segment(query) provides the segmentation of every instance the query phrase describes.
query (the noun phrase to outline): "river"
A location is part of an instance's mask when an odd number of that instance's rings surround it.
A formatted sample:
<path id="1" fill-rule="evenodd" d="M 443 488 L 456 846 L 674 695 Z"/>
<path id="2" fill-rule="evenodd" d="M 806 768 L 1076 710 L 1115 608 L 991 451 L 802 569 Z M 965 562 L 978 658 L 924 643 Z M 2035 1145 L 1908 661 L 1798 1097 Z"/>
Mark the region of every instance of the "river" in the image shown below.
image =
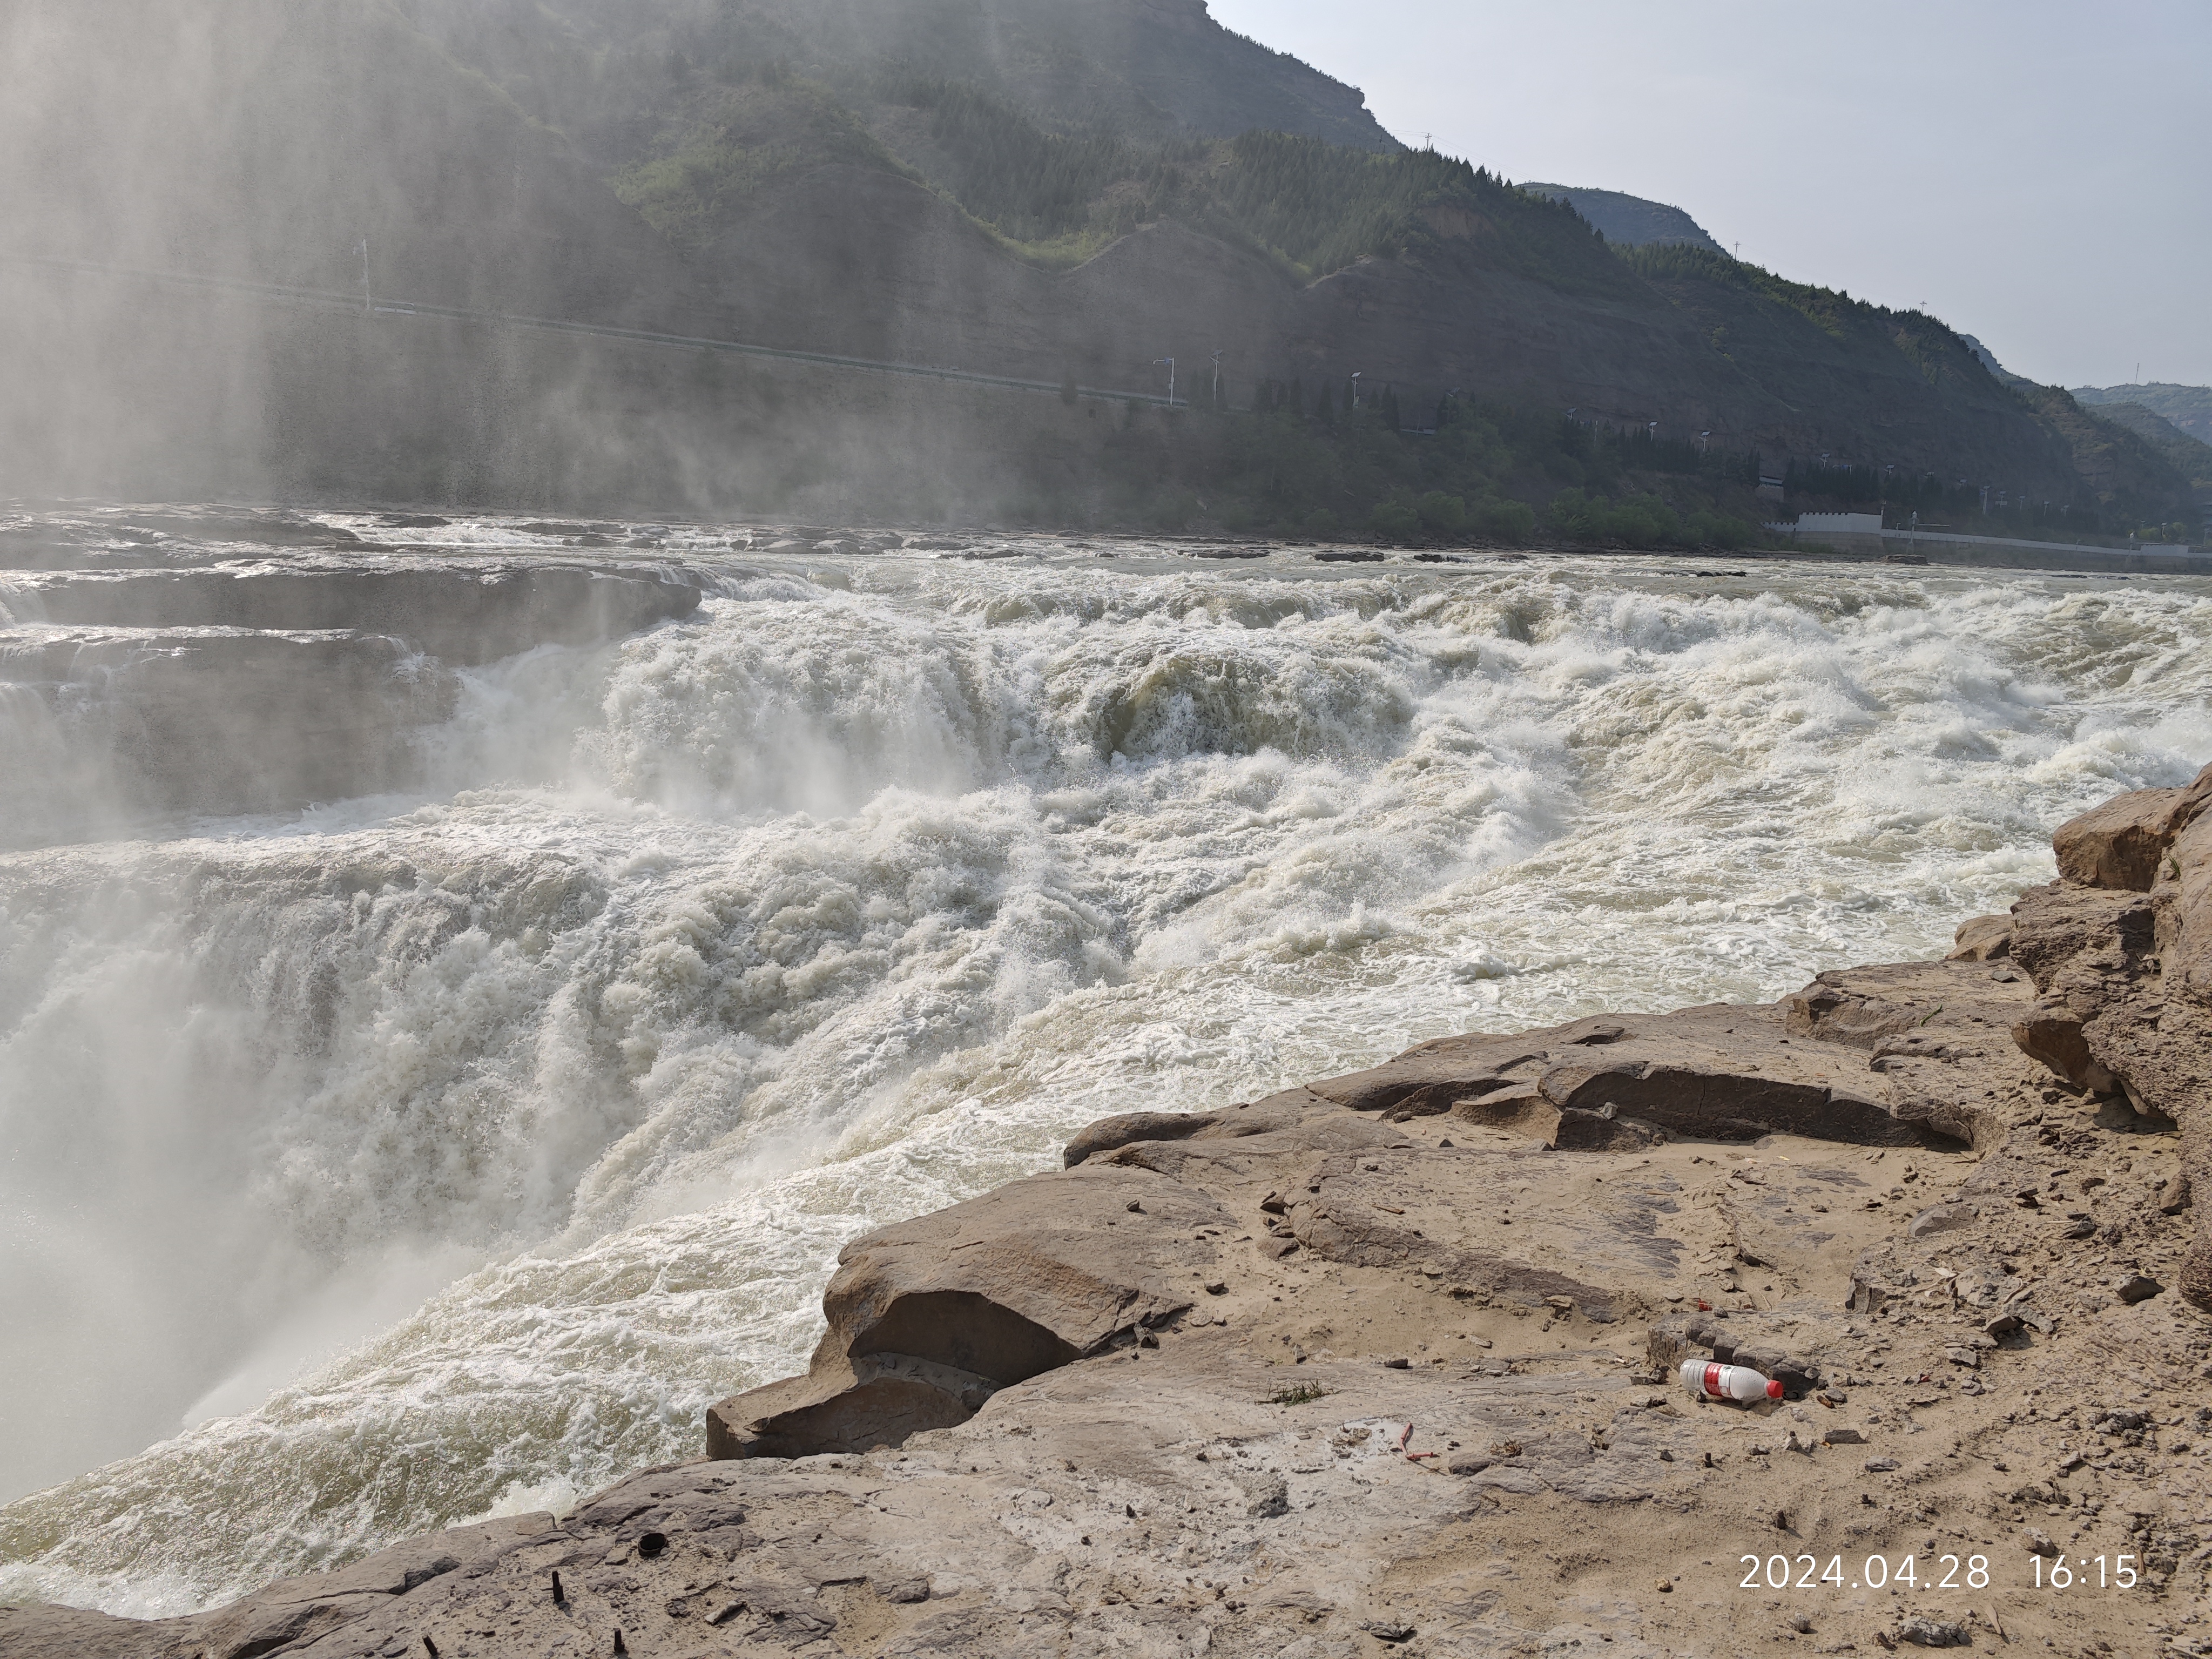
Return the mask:
<path id="1" fill-rule="evenodd" d="M 629 1470 L 698 1453 L 708 1402 L 803 1366 L 839 1248 L 861 1232 L 1048 1166 L 1074 1128 L 1109 1112 L 1207 1108 L 1373 1062 L 1434 1035 L 1788 993 L 1823 967 L 1940 954 L 1958 923 L 2051 875 L 2050 828 L 2119 789 L 2185 781 L 2212 754 L 2212 583 L 1624 556 L 1323 567 L 1298 551 L 1224 562 L 1139 544 L 993 538 L 992 555 L 832 556 L 663 527 L 660 544 L 709 594 L 696 614 L 603 646 L 551 647 L 458 672 L 450 714 L 417 732 L 406 787 L 280 813 L 112 823 L 65 810 L 97 773 L 48 696 L 0 693 L 1 830 L 0 1206 L 0 1597 L 41 1596 L 143 1615 L 186 1611 L 443 1523 L 564 1504 Z M 429 556 L 532 544 L 517 520 L 464 520 L 416 532 Z M 0 580 L 0 655 L 39 620 Z"/>

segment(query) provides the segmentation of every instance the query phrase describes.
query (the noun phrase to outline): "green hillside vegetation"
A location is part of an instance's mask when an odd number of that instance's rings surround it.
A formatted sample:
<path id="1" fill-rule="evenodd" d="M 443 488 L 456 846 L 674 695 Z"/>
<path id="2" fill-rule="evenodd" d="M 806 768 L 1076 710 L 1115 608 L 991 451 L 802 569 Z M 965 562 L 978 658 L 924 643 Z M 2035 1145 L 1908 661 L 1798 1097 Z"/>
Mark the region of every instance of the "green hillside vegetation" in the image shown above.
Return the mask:
<path id="1" fill-rule="evenodd" d="M 1253 131 L 1227 141 L 1138 146 L 1119 138 L 1060 137 L 972 88 L 939 82 L 902 91 L 931 115 L 929 131 L 948 162 L 936 178 L 948 195 L 1030 257 L 1052 264 L 1085 257 L 1146 222 L 1170 218 L 1276 258 L 1299 280 L 1316 280 L 1368 257 L 1418 260 L 1440 242 L 1430 216 L 1455 210 L 1472 218 L 1484 263 L 1561 289 L 1616 291 L 1628 287 L 1598 254 L 1598 238 L 1569 210 L 1522 192 L 1471 164 L 1429 152 L 1369 153 L 1283 133 Z"/>
<path id="2" fill-rule="evenodd" d="M 1054 266 L 1078 262 L 1155 216 L 1182 190 L 1184 179 L 1207 163 L 1215 148 L 1208 140 L 1185 140 L 1140 148 L 1109 133 L 1066 134 L 1050 131 L 1024 112 L 965 82 L 903 75 L 885 78 L 874 112 L 877 129 L 927 172 L 939 190 L 1024 256 Z"/>
<path id="3" fill-rule="evenodd" d="M 2106 521 L 2122 532 L 2143 533 L 2150 540 L 2183 539 L 2194 500 L 2189 479 L 2156 446 L 2125 427 L 2085 409 L 2063 389 L 2022 383 L 2008 389 L 2067 444 L 2072 463 L 2087 495 L 2110 509 Z"/>
<path id="4" fill-rule="evenodd" d="M 707 100 L 702 118 L 664 139 L 659 154 L 613 174 L 610 181 L 617 196 L 681 250 L 694 253 L 709 246 L 739 217 L 762 191 L 789 173 L 833 164 L 860 165 L 917 178 L 888 153 L 824 88 L 785 76 L 771 63 L 741 88 L 727 88 Z"/>
<path id="5" fill-rule="evenodd" d="M 1770 466 L 1764 458 L 1449 397 L 1434 411 L 1435 428 L 1413 428 L 1394 387 L 1367 391 L 1355 409 L 1350 386 L 1261 386 L 1248 414 L 1198 408 L 1169 417 L 1129 407 L 1109 452 L 1103 483 L 1005 503 L 1005 515 L 1018 520 L 1179 531 L 1211 528 L 1285 539 L 1372 542 L 1419 548 L 1547 544 L 1579 548 L 1738 550 L 1767 542 L 1761 525 L 1771 514 L 1753 492 Z M 1984 535 L 2189 540 L 2190 524 L 2136 518 L 2090 503 L 2048 502 L 1993 490 L 1985 507 L 1980 485 L 1899 470 L 1791 461 L 1781 465 L 1792 515 L 1802 509 L 1875 511 L 1899 527 L 1916 514 L 1923 525 Z"/>
<path id="6" fill-rule="evenodd" d="M 1060 133 L 972 83 L 896 72 L 874 81 L 856 108 L 828 84 L 799 78 L 773 61 L 720 64 L 713 88 L 687 94 L 692 119 L 663 127 L 642 159 L 613 175 L 617 192 L 683 246 L 705 246 L 763 186 L 792 172 L 829 164 L 867 165 L 925 179 L 1024 258 L 1052 268 L 1078 263 L 1144 224 L 1171 219 L 1267 255 L 1299 281 L 1316 280 L 1368 257 L 1418 260 L 1439 245 L 1435 216 L 1449 214 L 1474 231 L 1481 262 L 1567 292 L 1625 292 L 1633 286 L 1602 253 L 1602 240 L 1568 207 L 1516 189 L 1479 167 L 1431 152 L 1374 153 L 1286 134 L 1255 131 L 1228 140 L 1181 138 L 1141 143 L 1109 133 Z"/>
<path id="7" fill-rule="evenodd" d="M 1620 292 L 1631 287 L 1598 252 L 1603 240 L 1570 209 L 1520 191 L 1482 168 L 1429 151 L 1372 155 L 1277 133 L 1253 132 L 1234 139 L 1213 168 L 1191 215 L 1200 224 L 1236 233 L 1287 258 L 1307 276 L 1323 276 L 1369 255 L 1419 262 L 1442 245 L 1437 222 L 1455 212 L 1472 232 L 1482 263 L 1568 292 Z"/>
<path id="8" fill-rule="evenodd" d="M 2148 526 L 2156 539 L 2166 541 L 2195 541 L 2212 523 L 2212 447 L 2189 435 L 2162 416 L 2141 404 L 2117 403 L 2092 406 L 2091 416 L 2126 428 L 2167 459 L 2191 484 L 2199 512 L 2192 518 L 2178 519 L 2162 526 Z"/>
<path id="9" fill-rule="evenodd" d="M 1745 547 L 1763 539 L 1754 526 L 1759 459 L 1712 453 L 1474 401 L 1449 398 L 1433 411 L 1434 428 L 1410 429 L 1394 387 L 1368 391 L 1355 406 L 1351 386 L 1269 383 L 1258 389 L 1255 410 L 1233 415 L 1201 407 L 1170 416 L 1129 407 L 1109 449 L 1103 489 L 1041 495 L 1006 505 L 1008 517 L 1039 523 L 1090 522 L 1175 532 L 1205 526 L 1285 539 L 1375 541 L 1403 546 L 1525 545 L 1536 539 L 1582 547 Z"/>
<path id="10" fill-rule="evenodd" d="M 1698 318 L 1712 347 L 1781 397 L 1858 420 L 1863 428 L 1901 427 L 1906 411 L 1917 409 L 1928 422 L 2013 409 L 2033 415 L 2056 462 L 2072 473 L 2073 488 L 2023 497 L 2001 491 L 1984 514 L 1978 477 L 1931 478 L 1917 468 L 1900 471 L 1882 455 L 1839 457 L 1835 466 L 1798 466 L 1790 474 L 1793 500 L 1802 494 L 1820 507 L 1897 507 L 1963 521 L 1970 508 L 1977 526 L 1996 532 L 2033 531 L 2070 534 L 2121 534 L 2172 522 L 2191 500 L 2190 480 L 2155 447 L 2124 428 L 2094 417 L 2064 391 L 1990 373 L 1970 340 L 1923 312 L 1897 312 L 1853 299 L 1847 292 L 1796 283 L 1721 253 L 1681 244 L 1618 249 L 1620 260 Z"/>
<path id="11" fill-rule="evenodd" d="M 1979 366 L 1966 340 L 1939 322 L 1920 313 L 1897 313 L 1852 300 L 1847 292 L 1794 283 L 1719 251 L 1676 242 L 1617 249 L 1623 262 L 1653 282 L 1696 283 L 1786 306 L 1834 338 L 1843 339 L 1854 326 L 1872 325 L 1889 332 L 1899 348 L 1922 365 L 1931 383 L 1947 370 L 1957 372 L 1956 358 L 1961 355 Z"/>
<path id="12" fill-rule="evenodd" d="M 1455 209 L 1474 218 L 1485 262 L 1559 289 L 1607 291 L 1627 287 L 1596 253 L 1597 237 L 1569 210 L 1517 190 L 1471 164 L 1429 152 L 1370 153 L 1285 133 L 1254 131 L 1224 142 L 1180 141 L 1143 145 L 1114 136 L 1054 134 L 1015 108 L 961 82 L 907 79 L 885 86 L 882 106 L 901 104 L 924 112 L 937 166 L 927 169 L 948 196 L 1029 257 L 1052 264 L 1086 257 L 1146 222 L 1170 218 L 1271 256 L 1304 281 L 1325 276 L 1366 257 L 1417 259 L 1439 240 L 1428 216 Z"/>
<path id="13" fill-rule="evenodd" d="M 2212 506 L 2212 446 L 2192 437 L 2143 404 L 2122 403 L 2094 406 L 2094 416 L 2127 428 L 2166 458 L 2191 483 L 2200 502 Z"/>
<path id="14" fill-rule="evenodd" d="M 1260 127 L 1382 152 L 1401 148 L 1364 109 L 1358 94 L 1292 58 L 1221 28 L 1196 5 L 1162 5 L 1158 0 L 405 0 L 411 20 L 463 59 L 480 66 L 530 112 L 608 166 L 634 166 L 655 135 L 640 112 L 668 112 L 698 83 L 740 82 L 768 64 L 828 87 L 848 106 L 864 113 L 887 76 L 969 84 L 1059 134 L 1225 137 Z"/>
<path id="15" fill-rule="evenodd" d="M 1568 208 L 1523 192 L 1467 162 L 1397 146 L 1368 119 L 1350 125 L 1312 102 L 1312 70 L 1231 35 L 1206 48 L 1240 54 L 1240 76 L 1215 76 L 1203 121 L 1170 118 L 1109 61 L 1127 50 L 1144 82 L 1183 75 L 1168 47 L 1108 26 L 1115 6 L 1021 7 L 1003 0 L 872 0 L 839 8 L 777 0 L 417 0 L 424 24 L 457 58 L 483 65 L 522 107 L 601 162 L 619 194 L 687 250 L 703 246 L 767 185 L 812 165 L 860 164 L 921 176 L 1030 261 L 1058 268 L 1083 260 L 1142 224 L 1170 218 L 1267 254 L 1309 281 L 1368 257 L 1418 258 L 1437 241 L 1428 216 L 1455 212 L 1475 229 L 1482 262 L 1570 292 L 1625 292 L 1629 287 L 1593 250 L 1600 239 Z M 1249 125 L 1223 130 L 1233 112 Z"/>
<path id="16" fill-rule="evenodd" d="M 2082 405 L 2099 408 L 2117 404 L 2130 404 L 2147 409 L 2191 438 L 2212 446 L 2212 387 L 2150 382 L 2102 388 L 2083 387 L 2075 389 L 2073 395 Z"/>

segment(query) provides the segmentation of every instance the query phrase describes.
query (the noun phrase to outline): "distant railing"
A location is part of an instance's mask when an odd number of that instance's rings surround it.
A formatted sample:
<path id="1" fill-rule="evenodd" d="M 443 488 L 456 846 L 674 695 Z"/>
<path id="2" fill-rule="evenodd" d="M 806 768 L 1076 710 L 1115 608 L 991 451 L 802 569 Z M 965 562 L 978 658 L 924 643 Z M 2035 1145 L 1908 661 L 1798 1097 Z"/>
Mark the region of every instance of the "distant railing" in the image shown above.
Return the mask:
<path id="1" fill-rule="evenodd" d="M 2134 574 L 2212 574 L 2212 550 L 2182 544 L 2142 544 L 2105 545 L 1975 535 L 1929 528 L 1905 529 L 1881 528 L 1878 514 L 1804 514 L 1794 522 L 1770 522 L 1764 526 L 1769 532 L 1794 542 L 1801 538 L 1851 545 L 1871 545 L 1908 556 L 1953 550 L 1961 556 L 1986 556 L 1986 561 L 2002 561 L 2007 555 L 2027 568 L 2040 568 L 2036 561 L 2063 561 L 2070 567 Z"/>

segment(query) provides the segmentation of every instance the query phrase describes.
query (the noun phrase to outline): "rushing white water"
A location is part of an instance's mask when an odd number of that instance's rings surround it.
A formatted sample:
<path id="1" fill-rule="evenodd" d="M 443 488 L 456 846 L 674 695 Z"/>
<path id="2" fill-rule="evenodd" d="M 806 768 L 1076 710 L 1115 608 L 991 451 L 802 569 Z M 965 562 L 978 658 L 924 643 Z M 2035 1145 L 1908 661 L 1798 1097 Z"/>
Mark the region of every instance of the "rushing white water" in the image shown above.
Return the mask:
<path id="1" fill-rule="evenodd" d="M 446 1522 L 554 1503 L 644 1464 L 696 1453 L 707 1403 L 803 1364 L 836 1249 L 859 1232 L 1050 1164 L 1068 1133 L 1109 1111 L 1206 1107 L 1371 1062 L 1434 1034 L 1787 992 L 1822 966 L 1923 955 L 2049 871 L 2048 827 L 2116 789 L 2184 780 L 2212 752 L 2212 584 L 1777 566 L 1729 580 L 1640 558 L 1326 570 L 1287 556 L 1247 566 L 1067 555 L 1002 562 L 745 556 L 696 619 L 598 650 L 546 650 L 471 674 L 419 795 L 0 858 L 0 1496 L 61 1480 L 0 1510 L 0 1589 L 137 1612 L 184 1610 Z"/>

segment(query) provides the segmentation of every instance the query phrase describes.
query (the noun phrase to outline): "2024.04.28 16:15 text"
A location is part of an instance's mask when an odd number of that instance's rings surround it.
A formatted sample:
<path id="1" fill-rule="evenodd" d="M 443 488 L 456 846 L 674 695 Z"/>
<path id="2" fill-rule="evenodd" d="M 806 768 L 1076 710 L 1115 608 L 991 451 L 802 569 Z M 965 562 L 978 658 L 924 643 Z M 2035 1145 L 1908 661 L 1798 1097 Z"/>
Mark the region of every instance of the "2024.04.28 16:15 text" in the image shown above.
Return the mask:
<path id="1" fill-rule="evenodd" d="M 1816 1589 L 1826 1584 L 1838 1589 L 1902 1588 L 1934 1592 L 1986 1589 L 1992 1581 L 1988 1557 L 1978 1554 L 1966 1557 L 1947 1554 L 1937 1559 L 1941 1571 L 1922 1577 L 1916 1556 L 1910 1554 L 1893 1565 L 1885 1555 L 1863 1557 L 1856 1576 L 1847 1577 L 1841 1555 L 1830 1558 L 1824 1568 L 1816 1556 L 1742 1555 L 1738 1562 L 1747 1569 L 1737 1588 L 1747 1589 Z M 2130 1589 L 2137 1586 L 2135 1555 L 2050 1560 L 2030 1555 L 2033 1589 L 2064 1590 L 2071 1589 Z"/>

